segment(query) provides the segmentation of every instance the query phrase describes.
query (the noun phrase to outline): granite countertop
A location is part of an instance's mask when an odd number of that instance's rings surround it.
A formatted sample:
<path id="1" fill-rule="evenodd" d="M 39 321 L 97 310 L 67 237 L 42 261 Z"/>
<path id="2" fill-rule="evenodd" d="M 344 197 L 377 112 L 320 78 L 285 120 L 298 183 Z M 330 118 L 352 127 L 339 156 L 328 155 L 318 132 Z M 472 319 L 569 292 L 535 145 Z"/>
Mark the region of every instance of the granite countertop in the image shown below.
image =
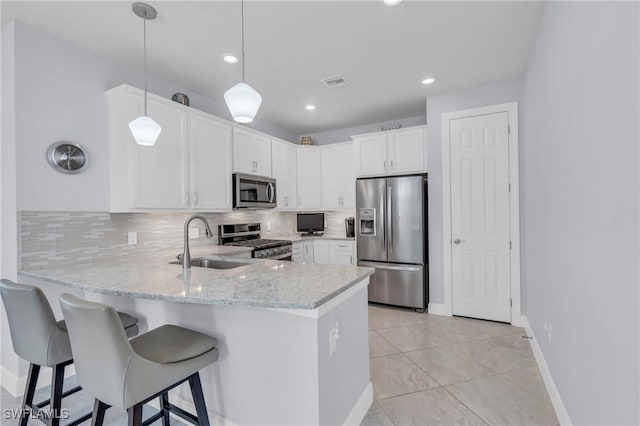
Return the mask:
<path id="1" fill-rule="evenodd" d="M 40 280 L 94 292 L 139 298 L 204 304 L 249 306 L 266 308 L 315 309 L 372 274 L 375 269 L 353 266 L 312 264 L 284 261 L 242 258 L 233 260 L 222 246 L 215 255 L 202 256 L 203 253 L 193 253 L 192 258 L 200 257 L 245 263 L 246 265 L 231 269 L 212 269 L 193 267 L 187 274 L 183 274 L 182 265 L 167 263 L 176 259 L 170 256 L 132 256 L 122 259 L 103 260 L 60 266 L 46 266 L 19 272 L 20 279 L 26 283 Z"/>

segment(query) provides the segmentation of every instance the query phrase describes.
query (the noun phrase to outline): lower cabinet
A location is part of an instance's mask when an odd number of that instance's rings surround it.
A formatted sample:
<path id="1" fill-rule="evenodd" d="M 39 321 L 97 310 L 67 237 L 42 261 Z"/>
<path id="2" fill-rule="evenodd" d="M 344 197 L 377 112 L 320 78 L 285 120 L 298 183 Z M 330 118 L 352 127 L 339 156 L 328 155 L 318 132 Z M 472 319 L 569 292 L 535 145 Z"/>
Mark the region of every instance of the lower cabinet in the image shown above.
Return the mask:
<path id="1" fill-rule="evenodd" d="M 355 265 L 355 241 L 345 240 L 316 239 L 309 241 L 298 241 L 293 243 L 292 252 L 292 260 L 296 262 L 301 262 L 322 264 Z"/>

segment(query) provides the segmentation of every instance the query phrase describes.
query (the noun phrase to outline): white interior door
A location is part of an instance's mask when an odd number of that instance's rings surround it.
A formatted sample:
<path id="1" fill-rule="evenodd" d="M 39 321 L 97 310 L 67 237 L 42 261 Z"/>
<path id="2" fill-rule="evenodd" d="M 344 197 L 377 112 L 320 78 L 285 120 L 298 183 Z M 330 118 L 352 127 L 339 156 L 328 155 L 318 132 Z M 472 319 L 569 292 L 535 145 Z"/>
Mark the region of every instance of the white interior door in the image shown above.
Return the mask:
<path id="1" fill-rule="evenodd" d="M 451 269 L 453 297 L 452 302 L 453 314 L 458 315 L 505 322 L 511 322 L 510 243 L 509 162 L 509 117 L 507 112 L 496 113 L 450 120 L 451 243 Z"/>

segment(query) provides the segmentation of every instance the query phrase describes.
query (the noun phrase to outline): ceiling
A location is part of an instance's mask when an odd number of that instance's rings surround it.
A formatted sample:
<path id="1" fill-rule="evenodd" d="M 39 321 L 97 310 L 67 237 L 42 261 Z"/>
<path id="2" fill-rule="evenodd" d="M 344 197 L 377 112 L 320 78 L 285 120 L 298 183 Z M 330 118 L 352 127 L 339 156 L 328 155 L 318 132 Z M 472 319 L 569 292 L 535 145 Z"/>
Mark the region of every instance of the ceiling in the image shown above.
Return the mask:
<path id="1" fill-rule="evenodd" d="M 263 103 L 257 117 L 296 134 L 304 134 L 425 114 L 425 97 L 454 90 L 518 77 L 523 73 L 536 30 L 543 3 L 523 1 L 481 1 L 463 2 L 405 1 L 396 7 L 387 7 L 377 0 L 367 1 L 245 1 L 246 61 L 246 80 L 263 95 Z M 241 79 L 241 64 L 229 65 L 222 61 L 223 52 L 240 55 L 240 1 L 148 1 L 158 10 L 158 18 L 147 25 L 150 72 L 220 102 L 225 91 Z M 142 21 L 131 12 L 131 1 L 2 1 L 2 23 L 15 18 L 66 40 L 127 64 L 142 67 Z M 349 82 L 347 86 L 328 89 L 319 80 L 339 74 Z M 433 75 L 438 79 L 430 86 L 421 85 L 421 79 Z M 303 107 L 309 103 L 316 105 L 316 111 L 308 111 Z"/>

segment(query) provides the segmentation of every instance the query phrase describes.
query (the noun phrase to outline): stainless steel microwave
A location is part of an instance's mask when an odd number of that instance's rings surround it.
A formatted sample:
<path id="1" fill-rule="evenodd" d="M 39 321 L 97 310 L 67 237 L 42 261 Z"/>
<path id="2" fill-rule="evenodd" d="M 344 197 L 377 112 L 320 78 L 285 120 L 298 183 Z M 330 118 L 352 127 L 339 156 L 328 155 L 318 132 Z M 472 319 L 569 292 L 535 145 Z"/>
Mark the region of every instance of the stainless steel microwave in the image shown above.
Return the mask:
<path id="1" fill-rule="evenodd" d="M 276 180 L 272 178 L 238 173 L 232 174 L 233 190 L 233 206 L 235 209 L 242 208 L 259 209 L 266 208 L 274 208 L 277 206 L 276 195 Z"/>

